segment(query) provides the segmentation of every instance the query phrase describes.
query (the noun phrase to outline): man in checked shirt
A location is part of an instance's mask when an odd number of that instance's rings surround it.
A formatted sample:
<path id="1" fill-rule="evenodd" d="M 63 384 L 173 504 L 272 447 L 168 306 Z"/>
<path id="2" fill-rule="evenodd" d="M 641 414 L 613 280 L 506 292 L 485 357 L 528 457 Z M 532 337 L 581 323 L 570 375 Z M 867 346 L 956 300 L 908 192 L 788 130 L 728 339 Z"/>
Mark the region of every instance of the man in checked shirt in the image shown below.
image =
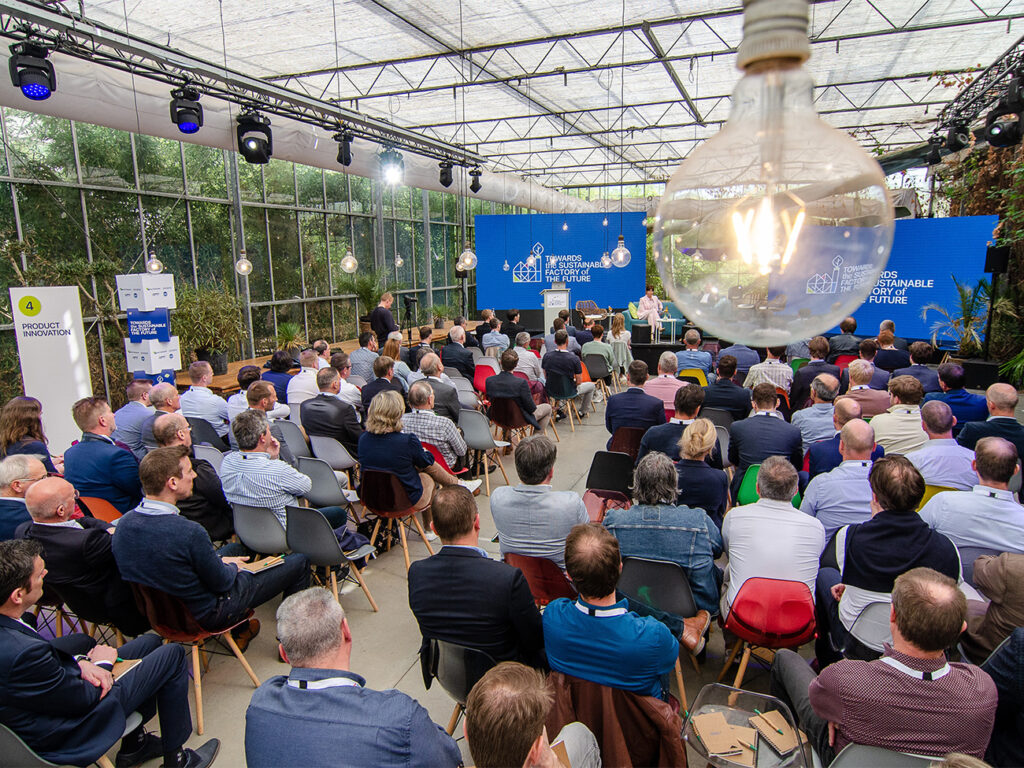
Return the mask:
<path id="1" fill-rule="evenodd" d="M 409 392 L 409 402 L 412 412 L 404 414 L 402 418 L 403 432 L 414 434 L 422 442 L 429 443 L 438 449 L 450 468 L 455 469 L 457 464 L 461 467 L 466 465 L 466 455 L 468 448 L 459 429 L 452 420 L 434 413 L 434 391 L 428 382 L 420 380 L 413 383 Z"/>

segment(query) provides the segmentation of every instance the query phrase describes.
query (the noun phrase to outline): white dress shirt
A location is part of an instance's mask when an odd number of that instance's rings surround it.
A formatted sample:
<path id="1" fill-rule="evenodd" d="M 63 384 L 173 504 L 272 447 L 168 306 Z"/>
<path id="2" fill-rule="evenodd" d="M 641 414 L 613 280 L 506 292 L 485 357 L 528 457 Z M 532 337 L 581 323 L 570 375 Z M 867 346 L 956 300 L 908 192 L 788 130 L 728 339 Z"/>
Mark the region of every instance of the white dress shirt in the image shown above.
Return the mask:
<path id="1" fill-rule="evenodd" d="M 226 400 L 215 394 L 207 387 L 193 385 L 180 396 L 181 414 L 186 417 L 199 418 L 206 420 L 215 430 L 219 436 L 223 437 L 227 435 L 228 429 L 228 412 Z"/>
<path id="2" fill-rule="evenodd" d="M 975 456 L 974 451 L 960 446 L 953 438 L 936 438 L 930 440 L 921 448 L 906 454 L 906 458 L 917 468 L 924 478 L 926 484 L 951 487 L 960 490 L 970 490 L 978 483 L 978 477 L 972 466 Z"/>
<path id="3" fill-rule="evenodd" d="M 298 374 L 292 377 L 287 386 L 287 402 L 289 406 L 293 404 L 300 404 L 306 400 L 315 397 L 319 394 L 319 388 L 316 381 L 317 370 L 312 368 L 303 367 Z"/>

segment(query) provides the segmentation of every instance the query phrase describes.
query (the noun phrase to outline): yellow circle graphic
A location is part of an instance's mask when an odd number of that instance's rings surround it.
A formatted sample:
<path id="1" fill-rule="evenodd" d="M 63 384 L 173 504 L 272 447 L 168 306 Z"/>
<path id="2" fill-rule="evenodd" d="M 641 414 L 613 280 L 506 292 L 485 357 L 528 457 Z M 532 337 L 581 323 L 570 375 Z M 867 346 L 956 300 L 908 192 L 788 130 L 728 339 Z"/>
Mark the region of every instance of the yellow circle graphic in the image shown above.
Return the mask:
<path id="1" fill-rule="evenodd" d="M 19 311 L 23 314 L 30 317 L 38 315 L 41 309 L 41 304 L 38 298 L 32 295 L 28 295 L 21 298 L 18 303 Z"/>

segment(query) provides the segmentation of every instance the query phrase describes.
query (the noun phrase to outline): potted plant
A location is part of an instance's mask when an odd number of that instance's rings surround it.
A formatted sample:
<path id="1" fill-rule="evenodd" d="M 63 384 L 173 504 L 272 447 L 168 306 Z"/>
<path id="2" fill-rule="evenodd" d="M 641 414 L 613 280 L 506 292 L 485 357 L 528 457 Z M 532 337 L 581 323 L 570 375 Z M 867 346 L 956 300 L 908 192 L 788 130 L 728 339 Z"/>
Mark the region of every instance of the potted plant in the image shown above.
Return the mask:
<path id="1" fill-rule="evenodd" d="M 430 313 L 436 329 L 442 329 L 444 326 L 444 321 L 454 317 L 453 308 L 447 304 L 436 304 L 430 307 Z"/>
<path id="2" fill-rule="evenodd" d="M 293 357 L 297 357 L 297 353 L 308 346 L 308 342 L 300 324 L 292 322 L 282 322 L 278 324 L 278 329 L 276 339 L 278 349 L 287 351 L 293 355 Z"/>
<path id="3" fill-rule="evenodd" d="M 338 282 L 338 292 L 342 294 L 352 294 L 356 296 L 360 325 L 360 332 L 369 331 L 369 314 L 375 306 L 379 303 L 380 297 L 386 290 L 387 270 L 379 267 L 371 270 L 367 269 L 350 274 L 342 274 Z"/>
<path id="4" fill-rule="evenodd" d="M 177 306 L 172 315 L 172 331 L 178 336 L 181 348 L 194 352 L 197 359 L 209 362 L 216 376 L 227 373 L 227 359 L 228 351 L 239 344 L 245 336 L 241 304 L 235 296 L 218 286 L 200 287 L 183 286 L 176 291 Z"/>

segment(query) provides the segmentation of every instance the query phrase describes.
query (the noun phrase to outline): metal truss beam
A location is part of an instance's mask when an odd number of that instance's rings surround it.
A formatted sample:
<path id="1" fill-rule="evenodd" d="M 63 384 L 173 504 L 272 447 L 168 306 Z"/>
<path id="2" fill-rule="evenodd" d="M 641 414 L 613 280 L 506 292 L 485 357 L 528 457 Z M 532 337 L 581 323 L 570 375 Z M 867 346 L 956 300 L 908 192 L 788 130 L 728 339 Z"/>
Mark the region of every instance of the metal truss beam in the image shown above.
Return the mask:
<path id="1" fill-rule="evenodd" d="M 1024 74 L 1024 36 L 1022 36 L 988 67 L 986 68 L 952 100 L 940 114 L 936 122 L 936 132 L 955 126 L 970 126 L 985 112 L 995 105 L 1004 94 L 1006 90 L 1007 81 L 1015 74 Z"/>
<path id="2" fill-rule="evenodd" d="M 653 52 L 660 61 L 669 77 L 693 115 L 697 125 L 705 125 L 696 105 L 680 79 L 672 63 L 666 60 L 666 52 L 654 33 L 653 29 L 650 24 L 645 22 L 642 26 L 643 33 Z"/>

